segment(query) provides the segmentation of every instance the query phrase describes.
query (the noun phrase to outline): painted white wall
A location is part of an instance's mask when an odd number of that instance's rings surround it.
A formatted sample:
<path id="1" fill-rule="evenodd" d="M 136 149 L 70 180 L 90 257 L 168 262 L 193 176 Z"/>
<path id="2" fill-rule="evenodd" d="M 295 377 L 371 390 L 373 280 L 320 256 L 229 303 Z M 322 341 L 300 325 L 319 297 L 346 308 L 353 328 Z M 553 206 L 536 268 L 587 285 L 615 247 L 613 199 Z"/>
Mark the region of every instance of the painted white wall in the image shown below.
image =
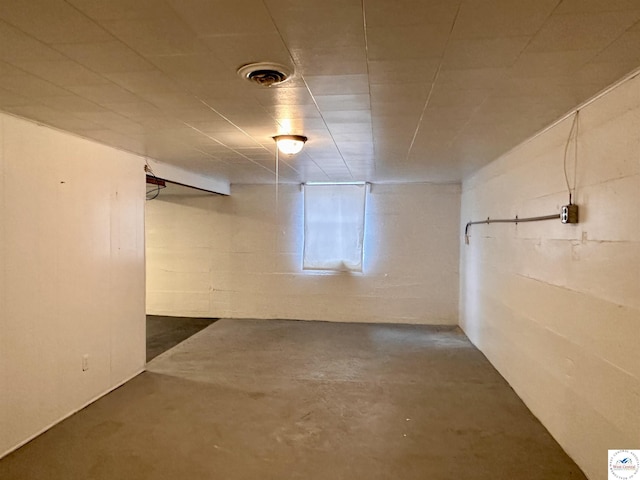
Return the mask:
<path id="1" fill-rule="evenodd" d="M 179 184 L 210 192 L 214 192 L 225 195 L 230 195 L 230 183 L 225 179 L 216 178 L 209 175 L 203 175 L 193 172 L 162 162 L 152 159 L 148 159 L 147 161 L 152 170 L 152 173 L 159 178 Z"/>
<path id="2" fill-rule="evenodd" d="M 147 229 L 147 312 L 151 314 L 244 318 L 275 318 L 359 322 L 386 322 L 456 324 L 458 320 L 459 252 L 456 240 L 459 230 L 460 186 L 419 184 L 383 185 L 375 184 L 368 195 L 366 220 L 364 274 L 302 272 L 303 220 L 303 195 L 298 185 L 280 185 L 276 215 L 274 186 L 233 185 L 231 197 L 211 196 L 162 196 L 148 203 L 146 213 Z"/>
<path id="3" fill-rule="evenodd" d="M 144 162 L 142 158 L 0 113 L 0 457 L 30 438 L 142 370 L 145 362 L 144 262 Z M 82 372 L 82 356 L 89 354 L 89 370 Z"/>
<path id="4" fill-rule="evenodd" d="M 629 81 L 583 109 L 580 113 L 576 203 L 580 205 L 580 224 L 566 226 L 557 221 L 512 225 L 495 224 L 472 226 L 470 245 L 461 244 L 461 326 L 546 427 L 591 479 L 606 479 L 607 449 L 640 448 L 640 253 L 640 78 Z M 563 154 L 572 119 L 564 121 L 486 167 L 463 183 L 461 223 L 488 217 L 492 218 L 554 214 L 568 201 L 563 173 Z M 574 176 L 570 161 L 569 177 Z"/>

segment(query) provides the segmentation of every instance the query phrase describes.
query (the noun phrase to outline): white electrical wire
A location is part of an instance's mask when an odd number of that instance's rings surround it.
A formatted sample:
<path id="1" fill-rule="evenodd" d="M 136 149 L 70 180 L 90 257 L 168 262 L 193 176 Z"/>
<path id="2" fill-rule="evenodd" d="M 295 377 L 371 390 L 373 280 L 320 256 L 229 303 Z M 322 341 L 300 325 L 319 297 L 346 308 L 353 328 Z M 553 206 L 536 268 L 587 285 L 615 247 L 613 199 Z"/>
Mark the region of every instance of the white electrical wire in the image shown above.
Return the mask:
<path id="1" fill-rule="evenodd" d="M 147 159 L 145 159 L 145 167 L 144 169 L 146 174 L 154 178 L 155 182 L 155 187 L 150 189 L 151 190 L 146 190 L 146 200 L 154 200 L 159 196 L 160 190 L 166 188 L 166 185 L 161 185 L 158 178 L 155 174 Z"/>
<path id="2" fill-rule="evenodd" d="M 578 109 L 575 113 L 571 127 L 564 150 L 563 165 L 565 181 L 569 195 L 569 204 L 572 205 L 573 195 L 575 192 L 577 177 L 578 146 L 578 139 L 579 111 Z M 573 185 L 572 187 L 569 181 L 569 176 L 567 170 L 567 161 L 569 148 L 573 138 L 574 142 L 574 154 L 573 177 Z"/>
<path id="3" fill-rule="evenodd" d="M 276 220 L 276 224 L 278 220 L 278 214 L 279 194 L 278 196 L 279 190 L 279 150 L 276 145 L 275 166 L 275 204 Z"/>

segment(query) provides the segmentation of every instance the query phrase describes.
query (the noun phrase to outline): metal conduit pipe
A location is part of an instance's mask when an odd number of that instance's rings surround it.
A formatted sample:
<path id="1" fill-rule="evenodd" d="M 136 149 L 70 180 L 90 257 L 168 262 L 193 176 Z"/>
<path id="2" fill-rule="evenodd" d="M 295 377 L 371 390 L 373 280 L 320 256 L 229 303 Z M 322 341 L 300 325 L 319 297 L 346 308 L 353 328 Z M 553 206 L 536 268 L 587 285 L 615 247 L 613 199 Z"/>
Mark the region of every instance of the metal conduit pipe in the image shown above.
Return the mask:
<path id="1" fill-rule="evenodd" d="M 470 226 L 479 224 L 502 223 L 510 223 L 533 222 L 542 221 L 561 218 L 561 214 L 556 214 L 541 216 L 520 218 L 516 217 L 511 219 L 490 219 L 488 216 L 486 220 L 478 221 L 471 221 L 466 224 L 464 233 L 465 237 L 465 244 L 469 244 L 469 235 L 468 233 Z"/>

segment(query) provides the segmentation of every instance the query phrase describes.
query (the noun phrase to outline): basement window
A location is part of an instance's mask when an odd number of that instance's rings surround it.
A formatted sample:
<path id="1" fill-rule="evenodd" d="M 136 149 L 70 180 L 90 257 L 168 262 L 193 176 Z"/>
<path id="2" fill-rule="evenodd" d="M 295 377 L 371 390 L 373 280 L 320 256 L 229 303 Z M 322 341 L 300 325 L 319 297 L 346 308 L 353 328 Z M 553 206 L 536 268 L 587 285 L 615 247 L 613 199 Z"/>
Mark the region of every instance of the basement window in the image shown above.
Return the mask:
<path id="1" fill-rule="evenodd" d="M 304 237 L 303 270 L 311 270 L 363 272 L 363 246 L 367 183 L 308 183 L 303 185 L 304 195 Z"/>

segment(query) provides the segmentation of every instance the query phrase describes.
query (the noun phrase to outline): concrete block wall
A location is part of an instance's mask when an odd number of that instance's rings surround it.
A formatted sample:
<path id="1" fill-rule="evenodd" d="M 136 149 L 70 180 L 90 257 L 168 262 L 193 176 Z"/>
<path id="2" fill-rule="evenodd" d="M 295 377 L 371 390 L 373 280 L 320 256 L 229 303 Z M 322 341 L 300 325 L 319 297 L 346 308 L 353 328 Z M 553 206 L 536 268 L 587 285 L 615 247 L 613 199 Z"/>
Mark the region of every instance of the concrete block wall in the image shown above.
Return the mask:
<path id="1" fill-rule="evenodd" d="M 455 241 L 459 226 L 460 185 L 418 184 L 387 185 L 374 184 L 368 196 L 366 220 L 364 274 L 302 272 L 303 221 L 303 194 L 299 185 L 279 185 L 277 207 L 273 185 L 233 185 L 231 197 L 211 196 L 162 196 L 147 204 L 147 311 L 152 314 L 243 318 L 274 318 L 335 321 L 457 324 L 459 247 Z"/>
<path id="2" fill-rule="evenodd" d="M 592 480 L 606 479 L 607 449 L 638 448 L 640 441 L 640 232 L 640 78 L 626 82 L 580 112 L 575 202 L 580 206 L 580 224 L 566 226 L 555 220 L 537 223 L 479 225 L 471 227 L 470 244 L 465 246 L 460 235 L 461 261 L 460 324 L 473 343 L 480 348 L 545 426 Z M 564 148 L 573 119 L 567 119 L 487 166 L 463 182 L 461 228 L 469 220 L 557 213 L 568 200 L 563 171 Z M 569 179 L 573 179 L 573 149 L 569 153 Z"/>

